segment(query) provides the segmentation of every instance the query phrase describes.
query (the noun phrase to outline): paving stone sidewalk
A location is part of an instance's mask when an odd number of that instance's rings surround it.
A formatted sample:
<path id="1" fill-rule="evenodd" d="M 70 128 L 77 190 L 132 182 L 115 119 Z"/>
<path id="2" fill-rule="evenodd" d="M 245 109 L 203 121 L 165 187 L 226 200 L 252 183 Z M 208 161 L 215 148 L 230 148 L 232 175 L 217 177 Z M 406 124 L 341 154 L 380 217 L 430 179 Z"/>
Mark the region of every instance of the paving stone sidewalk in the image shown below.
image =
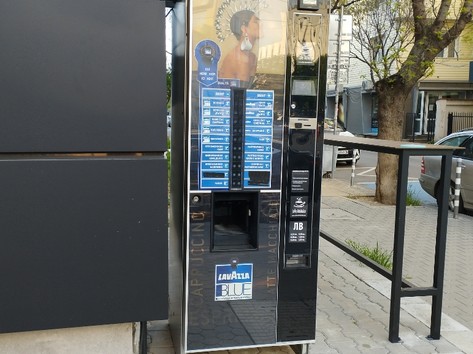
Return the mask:
<path id="1" fill-rule="evenodd" d="M 374 202 L 372 197 L 375 192 L 357 185 L 351 187 L 347 181 L 332 179 L 324 180 L 322 188 L 321 229 L 343 241 L 348 239 L 371 246 L 379 246 L 389 251 L 393 249 L 393 242 L 395 215 L 395 207 L 382 205 Z M 450 338 L 458 348 L 458 352 L 473 353 L 473 301 L 471 297 L 473 289 L 473 231 L 473 217 L 461 214 L 455 220 L 451 212 L 448 219 L 446 261 L 444 287 L 442 326 L 441 336 Z M 437 211 L 435 206 L 407 207 L 406 221 L 403 277 L 418 286 L 432 286 L 434 255 L 434 246 Z M 430 326 L 430 297 L 423 298 L 403 298 L 401 304 L 410 310 L 417 319 L 422 319 L 425 326 Z M 364 267 L 380 279 L 370 285 L 389 298 L 391 283 L 366 267 Z M 324 249 L 335 252 L 336 247 L 321 240 L 320 264 L 321 268 L 319 273 L 322 278 Z M 370 283 L 370 274 L 366 272 L 362 275 L 355 275 L 366 284 Z M 342 257 L 330 254 L 332 260 L 348 259 L 355 262 L 350 256 Z M 433 352 L 450 353 L 452 349 L 447 349 L 442 345 L 441 349 Z M 345 262 L 344 269 L 355 269 Z M 322 292 L 322 281 L 319 277 L 319 287 Z M 323 299 L 319 298 L 319 306 L 323 305 Z M 403 325 L 403 315 L 401 315 L 401 329 Z"/>
<path id="2" fill-rule="evenodd" d="M 429 340 L 430 308 L 426 298 L 402 298 L 400 326 L 401 343 L 389 343 L 388 337 L 390 282 L 324 240 L 320 239 L 316 343 L 303 348 L 303 353 L 310 354 L 322 353 L 335 354 L 368 353 L 473 353 L 473 335 L 471 323 L 473 302 L 470 297 L 473 282 L 471 275 L 473 269 L 472 244 L 473 217 L 461 216 L 457 219 L 449 218 L 448 231 L 444 303 L 441 336 L 440 340 Z M 392 250 L 394 218 L 394 207 L 374 204 L 369 197 L 373 192 L 358 186 L 350 187 L 346 181 L 324 179 L 322 189 L 321 228 L 342 240 L 350 239 L 371 244 L 378 242 L 381 247 Z M 406 223 L 406 232 L 404 276 L 415 285 L 431 285 L 433 261 L 433 242 L 436 210 L 425 207 L 409 207 Z M 166 320 L 150 323 L 148 353 L 159 354 L 174 354 Z M 247 354 L 294 353 L 289 346 L 212 352 L 220 354 Z"/>
<path id="3" fill-rule="evenodd" d="M 358 197 L 344 198 L 330 196 L 323 198 L 323 206 L 321 210 L 321 228 L 341 241 L 352 240 L 374 248 L 377 244 L 382 248 L 390 252 L 393 248 L 393 242 L 395 215 L 395 207 L 378 204 L 364 198 L 356 199 Z M 447 242 L 444 287 L 443 311 L 467 327 L 473 330 L 473 300 L 470 296 L 473 292 L 473 229 L 473 217 L 461 213 L 456 219 L 449 213 L 447 232 Z M 407 207 L 406 220 L 403 277 L 417 286 L 432 286 L 434 259 L 437 211 L 436 206 L 421 206 L 417 207 Z M 425 301 L 430 301 L 430 297 L 426 297 Z"/>
<path id="4" fill-rule="evenodd" d="M 473 353 L 473 332 L 445 315 L 442 318 L 442 337 L 438 340 L 431 340 L 427 338 L 429 334 L 430 306 L 425 301 L 417 299 L 407 299 L 402 305 L 400 325 L 401 343 L 392 343 L 388 342 L 389 302 L 390 282 L 378 274 L 349 256 L 326 241 L 321 239 L 320 245 L 319 262 L 317 330 L 316 343 L 309 346 L 308 354 L 325 353 L 329 354 L 362 353 Z"/>

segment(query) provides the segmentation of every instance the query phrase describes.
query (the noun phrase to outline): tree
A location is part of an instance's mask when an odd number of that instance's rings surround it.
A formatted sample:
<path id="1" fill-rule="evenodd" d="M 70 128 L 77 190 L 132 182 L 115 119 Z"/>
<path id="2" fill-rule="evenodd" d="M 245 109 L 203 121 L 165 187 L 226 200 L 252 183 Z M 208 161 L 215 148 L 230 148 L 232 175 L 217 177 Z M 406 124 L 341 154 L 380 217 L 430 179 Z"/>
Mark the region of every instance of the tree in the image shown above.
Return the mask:
<path id="1" fill-rule="evenodd" d="M 473 0 L 400 0 L 361 0 L 352 4 L 346 11 L 353 15 L 354 30 L 353 34 L 360 47 L 352 51 L 356 58 L 368 65 L 378 100 L 378 138 L 383 139 L 401 141 L 405 115 L 405 106 L 409 93 L 421 78 L 430 74 L 436 56 L 462 33 L 466 26 L 472 22 L 473 10 Z M 397 156 L 380 154 L 377 167 L 376 199 L 383 204 L 396 204 Z"/>
<path id="2" fill-rule="evenodd" d="M 169 106 L 171 98 L 171 94 L 172 78 L 172 72 L 171 68 L 167 68 L 166 71 L 166 86 L 167 88 L 166 93 L 167 97 L 166 100 L 167 106 Z"/>

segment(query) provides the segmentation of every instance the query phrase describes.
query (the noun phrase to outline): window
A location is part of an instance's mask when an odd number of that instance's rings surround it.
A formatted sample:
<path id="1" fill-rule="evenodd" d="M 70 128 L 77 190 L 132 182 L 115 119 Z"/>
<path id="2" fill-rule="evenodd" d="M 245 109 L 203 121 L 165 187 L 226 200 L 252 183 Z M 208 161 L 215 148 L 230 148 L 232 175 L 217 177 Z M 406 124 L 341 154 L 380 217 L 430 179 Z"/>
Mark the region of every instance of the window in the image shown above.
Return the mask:
<path id="1" fill-rule="evenodd" d="M 440 145 L 444 145 L 449 146 L 456 147 L 460 146 L 463 142 L 469 138 L 469 137 L 465 135 L 466 136 L 457 136 L 446 140 L 441 143 Z"/>
<path id="2" fill-rule="evenodd" d="M 458 38 L 453 41 L 436 56 L 439 58 L 458 58 L 458 45 L 459 41 Z"/>
<path id="3" fill-rule="evenodd" d="M 454 153 L 455 156 L 462 157 L 462 158 L 472 160 L 473 158 L 473 137 L 472 137 L 463 145 L 465 149 L 460 150 L 456 150 Z"/>

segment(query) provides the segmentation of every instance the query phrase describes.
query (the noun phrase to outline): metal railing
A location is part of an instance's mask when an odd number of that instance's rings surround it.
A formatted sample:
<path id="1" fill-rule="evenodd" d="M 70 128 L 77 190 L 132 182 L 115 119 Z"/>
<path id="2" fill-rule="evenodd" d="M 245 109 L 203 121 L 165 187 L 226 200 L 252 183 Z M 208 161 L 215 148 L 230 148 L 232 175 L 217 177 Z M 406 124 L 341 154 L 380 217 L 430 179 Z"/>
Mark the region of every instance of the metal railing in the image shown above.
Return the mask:
<path id="1" fill-rule="evenodd" d="M 427 125 L 425 129 L 425 135 L 423 132 L 419 132 L 420 128 L 418 125 L 420 125 L 420 119 L 421 121 L 420 113 L 408 112 L 410 113 L 406 113 L 404 134 L 404 138 L 408 138 L 410 141 L 415 142 L 417 134 L 424 137 L 422 138 L 426 138 L 428 142 L 433 142 L 435 133 L 435 126 L 436 120 L 435 116 L 429 116 L 427 119 Z M 419 122 L 416 126 L 416 121 Z"/>
<path id="2" fill-rule="evenodd" d="M 473 113 L 467 113 L 451 112 L 448 114 L 448 118 L 447 133 L 449 134 L 469 128 L 473 129 Z"/>
<path id="3" fill-rule="evenodd" d="M 393 253 L 393 266 L 391 272 L 355 251 L 350 249 L 342 242 L 326 232 L 320 230 L 320 236 L 365 264 L 391 281 L 391 290 L 389 324 L 389 342 L 399 342 L 400 310 L 401 298 L 405 297 L 428 296 L 432 297 L 430 332 L 430 339 L 440 339 L 443 292 L 448 211 L 449 187 L 453 152 L 455 148 L 441 145 L 408 144 L 386 140 L 335 136 L 325 136 L 323 144 L 338 146 L 343 146 L 396 155 L 398 156 L 398 174 L 397 183 Z M 422 287 L 416 286 L 403 279 L 402 275 L 404 252 L 404 241 L 406 222 L 406 200 L 408 179 L 409 157 L 427 155 L 441 156 L 441 171 L 438 214 L 437 221 L 433 277 L 432 286 Z"/>
<path id="4" fill-rule="evenodd" d="M 420 115 L 418 113 L 414 113 L 410 112 L 411 113 L 406 113 L 405 126 L 405 138 L 409 138 L 409 140 L 414 142 L 415 141 L 416 133 L 416 120 L 418 120 Z"/>
<path id="5" fill-rule="evenodd" d="M 434 116 L 429 116 L 427 119 L 427 141 L 432 142 L 434 141 L 435 133 L 436 117 Z"/>

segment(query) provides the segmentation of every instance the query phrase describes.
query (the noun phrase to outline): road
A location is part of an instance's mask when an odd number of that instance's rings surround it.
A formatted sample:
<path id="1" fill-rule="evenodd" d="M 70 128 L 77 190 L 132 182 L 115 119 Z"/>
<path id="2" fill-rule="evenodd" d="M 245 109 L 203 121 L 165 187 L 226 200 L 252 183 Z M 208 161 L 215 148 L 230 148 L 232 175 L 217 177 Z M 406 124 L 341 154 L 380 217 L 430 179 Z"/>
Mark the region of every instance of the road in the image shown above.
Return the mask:
<path id="1" fill-rule="evenodd" d="M 368 188 L 373 189 L 375 188 L 376 175 L 375 170 L 377 163 L 378 152 L 375 152 L 362 150 L 360 159 L 356 165 L 354 183 L 356 184 L 363 185 Z M 435 199 L 426 193 L 420 186 L 418 179 L 420 174 L 421 156 L 412 156 L 409 160 L 408 183 L 408 189 L 414 198 L 420 200 L 423 205 L 437 204 L 436 203 Z M 342 163 L 337 165 L 334 175 L 335 178 L 344 179 L 350 182 L 352 166 Z"/>

